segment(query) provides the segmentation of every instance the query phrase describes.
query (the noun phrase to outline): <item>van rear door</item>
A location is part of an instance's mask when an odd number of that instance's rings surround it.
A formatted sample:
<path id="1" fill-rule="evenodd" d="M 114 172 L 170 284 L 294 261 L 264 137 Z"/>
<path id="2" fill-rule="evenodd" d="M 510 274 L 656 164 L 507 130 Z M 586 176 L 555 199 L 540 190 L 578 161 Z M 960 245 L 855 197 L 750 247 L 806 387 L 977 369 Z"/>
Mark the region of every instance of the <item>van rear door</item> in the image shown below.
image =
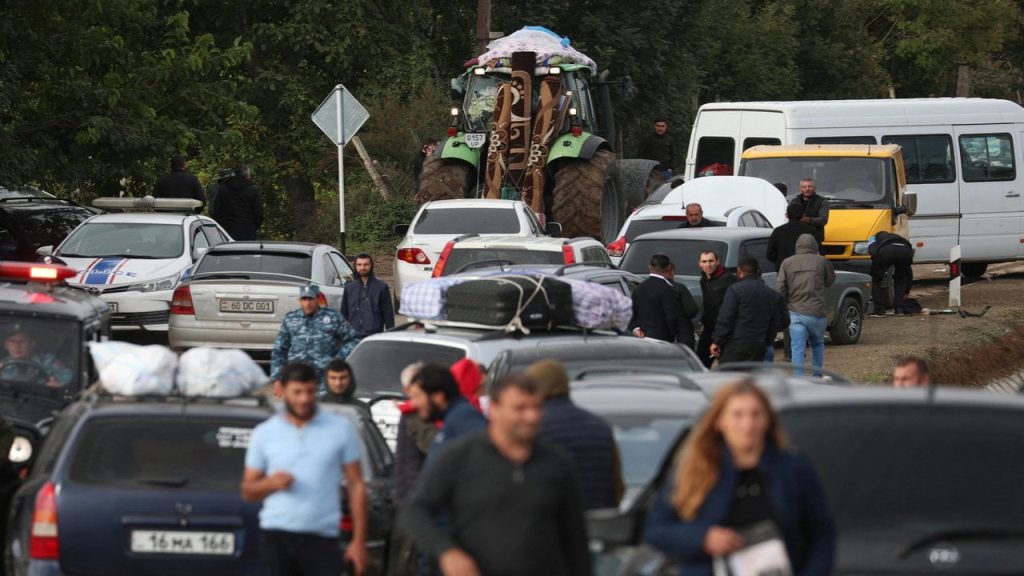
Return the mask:
<path id="1" fill-rule="evenodd" d="M 1024 135 L 1014 133 L 1014 124 L 959 126 L 953 129 L 959 155 L 961 212 L 960 241 L 964 260 L 983 260 L 1012 259 L 1018 256 L 1021 225 L 1022 190 L 1020 140 Z"/>

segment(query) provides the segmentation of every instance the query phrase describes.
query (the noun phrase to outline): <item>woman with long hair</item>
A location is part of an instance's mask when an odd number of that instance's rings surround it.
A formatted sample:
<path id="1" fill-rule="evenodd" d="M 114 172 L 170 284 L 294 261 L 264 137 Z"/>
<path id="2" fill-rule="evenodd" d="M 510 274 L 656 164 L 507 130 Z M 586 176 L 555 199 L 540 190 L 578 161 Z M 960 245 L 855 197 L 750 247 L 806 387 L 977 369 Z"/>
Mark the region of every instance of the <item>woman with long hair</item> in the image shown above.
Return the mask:
<path id="1" fill-rule="evenodd" d="M 682 574 L 688 576 L 720 573 L 713 566 L 718 559 L 724 560 L 756 542 L 776 537 L 781 539 L 791 572 L 796 575 L 823 576 L 831 572 L 835 548 L 835 530 L 822 486 L 808 459 L 786 448 L 785 438 L 766 394 L 749 378 L 723 387 L 716 393 L 708 410 L 694 428 L 680 451 L 674 482 L 666 484 L 648 514 L 645 532 L 646 542 L 682 564 Z M 726 561 L 717 565 L 728 568 L 731 564 Z"/>

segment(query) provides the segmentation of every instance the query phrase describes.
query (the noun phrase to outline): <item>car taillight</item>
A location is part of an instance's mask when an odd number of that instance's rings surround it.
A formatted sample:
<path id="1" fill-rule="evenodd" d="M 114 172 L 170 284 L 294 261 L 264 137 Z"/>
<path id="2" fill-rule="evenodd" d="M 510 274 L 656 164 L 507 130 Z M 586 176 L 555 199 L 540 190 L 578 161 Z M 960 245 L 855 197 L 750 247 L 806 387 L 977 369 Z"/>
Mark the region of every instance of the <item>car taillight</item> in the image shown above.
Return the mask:
<path id="1" fill-rule="evenodd" d="M 320 292 L 317 297 L 318 303 L 320 307 L 324 308 L 328 306 L 328 302 L 326 297 L 324 293 Z"/>
<path id="2" fill-rule="evenodd" d="M 186 285 L 177 287 L 172 296 L 170 314 L 194 315 L 194 311 L 193 304 L 190 292 L 190 288 Z"/>
<path id="3" fill-rule="evenodd" d="M 450 240 L 445 246 L 436 264 L 432 273 L 432 277 L 436 278 L 442 276 L 448 258 L 454 246 L 455 242 Z"/>
<path id="4" fill-rule="evenodd" d="M 618 239 L 607 246 L 608 251 L 610 256 L 617 257 L 622 257 L 627 246 L 627 240 L 625 236 Z"/>
<path id="5" fill-rule="evenodd" d="M 569 245 L 563 245 L 562 249 L 563 253 L 563 263 L 566 265 L 576 264 L 576 259 L 572 247 Z"/>
<path id="6" fill-rule="evenodd" d="M 420 248 L 402 248 L 397 251 L 396 259 L 412 264 L 420 264 L 424 265 L 432 263 L 429 258 Z"/>
<path id="7" fill-rule="evenodd" d="M 36 496 L 30 535 L 29 552 L 30 558 L 38 560 L 59 560 L 59 545 L 55 488 L 52 482 L 46 482 Z"/>

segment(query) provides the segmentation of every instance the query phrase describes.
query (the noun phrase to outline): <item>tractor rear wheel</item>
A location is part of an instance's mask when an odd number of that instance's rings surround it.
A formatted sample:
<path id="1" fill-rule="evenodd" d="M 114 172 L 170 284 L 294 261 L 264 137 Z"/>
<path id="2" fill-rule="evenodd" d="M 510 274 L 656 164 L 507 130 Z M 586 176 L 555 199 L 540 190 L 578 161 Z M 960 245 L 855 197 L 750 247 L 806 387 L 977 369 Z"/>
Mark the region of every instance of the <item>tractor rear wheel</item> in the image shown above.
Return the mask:
<path id="1" fill-rule="evenodd" d="M 449 199 L 460 199 L 465 198 L 470 185 L 471 166 L 460 160 L 444 159 L 432 156 L 424 161 L 423 167 L 420 177 L 420 186 L 416 196 L 419 203 L 430 201 Z"/>
<path id="2" fill-rule="evenodd" d="M 656 189 L 664 182 L 660 174 L 656 169 L 657 161 L 635 159 L 619 160 L 619 168 L 622 176 L 623 190 L 625 201 L 625 213 L 626 217 L 635 209 Z"/>
<path id="3" fill-rule="evenodd" d="M 614 241 L 623 216 L 622 211 L 624 205 L 618 163 L 614 153 L 603 149 L 598 151 L 589 159 L 580 159 L 566 162 L 555 174 L 555 181 L 552 196 L 551 218 L 562 225 L 562 237 L 591 236 L 607 244 Z"/>

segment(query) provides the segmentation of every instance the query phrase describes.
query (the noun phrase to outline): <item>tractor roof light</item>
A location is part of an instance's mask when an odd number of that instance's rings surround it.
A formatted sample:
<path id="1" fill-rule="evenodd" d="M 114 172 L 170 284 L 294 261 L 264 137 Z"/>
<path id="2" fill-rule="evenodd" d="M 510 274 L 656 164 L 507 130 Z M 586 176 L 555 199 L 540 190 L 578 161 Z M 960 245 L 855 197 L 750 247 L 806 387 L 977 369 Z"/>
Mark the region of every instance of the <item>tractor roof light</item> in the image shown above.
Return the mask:
<path id="1" fill-rule="evenodd" d="M 548 73 L 551 75 L 558 75 L 561 73 L 561 69 L 558 67 L 553 66 L 548 69 Z"/>
<path id="2" fill-rule="evenodd" d="M 486 70 L 483 66 L 475 68 L 474 67 L 473 74 L 479 76 L 483 76 L 486 74 Z"/>
<path id="3" fill-rule="evenodd" d="M 460 112 L 459 108 L 454 106 L 450 109 L 450 115 L 453 117 L 458 117 Z"/>
<path id="4" fill-rule="evenodd" d="M 181 198 L 155 198 L 151 195 L 141 197 L 102 197 L 93 201 L 93 206 L 103 209 L 115 209 L 141 211 L 191 212 L 204 204 L 200 200 Z"/>
<path id="5" fill-rule="evenodd" d="M 573 107 L 571 107 L 568 112 L 570 116 L 576 116 L 578 115 L 578 111 L 577 108 Z"/>

